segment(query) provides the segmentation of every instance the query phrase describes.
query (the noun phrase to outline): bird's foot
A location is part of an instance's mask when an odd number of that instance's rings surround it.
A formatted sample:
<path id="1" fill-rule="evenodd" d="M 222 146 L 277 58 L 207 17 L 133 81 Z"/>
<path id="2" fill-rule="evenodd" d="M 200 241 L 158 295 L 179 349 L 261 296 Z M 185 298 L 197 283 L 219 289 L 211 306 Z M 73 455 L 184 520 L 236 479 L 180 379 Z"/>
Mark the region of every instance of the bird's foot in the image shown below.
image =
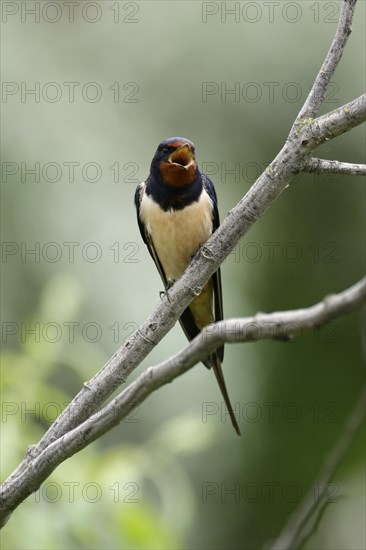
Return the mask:
<path id="1" fill-rule="evenodd" d="M 159 295 L 161 300 L 166 296 L 169 302 L 170 302 L 169 294 L 169 290 L 170 290 L 174 283 L 174 281 L 168 281 L 167 284 L 165 291 L 160 291 Z"/>

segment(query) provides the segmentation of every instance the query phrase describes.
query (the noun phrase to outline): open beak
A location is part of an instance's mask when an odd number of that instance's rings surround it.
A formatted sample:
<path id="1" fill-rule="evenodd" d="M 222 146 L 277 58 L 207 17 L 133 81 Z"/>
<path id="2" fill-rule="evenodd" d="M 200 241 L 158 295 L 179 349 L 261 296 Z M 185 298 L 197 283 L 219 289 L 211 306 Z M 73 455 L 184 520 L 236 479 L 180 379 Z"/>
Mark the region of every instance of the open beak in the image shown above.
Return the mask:
<path id="1" fill-rule="evenodd" d="M 177 149 L 169 156 L 168 161 L 172 164 L 179 165 L 185 169 L 188 170 L 191 165 L 195 163 L 194 154 L 187 144 L 182 146 Z"/>

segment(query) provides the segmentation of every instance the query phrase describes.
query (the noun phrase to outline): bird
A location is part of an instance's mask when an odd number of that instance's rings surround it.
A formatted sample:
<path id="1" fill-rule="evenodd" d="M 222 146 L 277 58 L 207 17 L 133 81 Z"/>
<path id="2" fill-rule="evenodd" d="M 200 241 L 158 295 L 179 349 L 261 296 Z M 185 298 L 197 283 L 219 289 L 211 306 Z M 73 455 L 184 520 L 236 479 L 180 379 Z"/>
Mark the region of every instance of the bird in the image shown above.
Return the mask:
<path id="1" fill-rule="evenodd" d="M 167 292 L 184 271 L 194 255 L 220 225 L 217 196 L 214 185 L 207 175 L 200 172 L 195 158 L 195 147 L 192 141 L 182 137 L 174 137 L 163 140 L 159 145 L 152 160 L 148 177 L 138 185 L 135 194 L 135 202 L 138 224 L 142 238 L 157 268 Z M 200 293 L 183 312 L 179 320 L 185 334 L 189 341 L 198 335 L 204 327 L 214 322 L 223 320 L 223 308 L 221 274 L 219 268 L 205 285 Z M 224 345 L 220 347 L 201 362 L 208 368 L 213 369 L 234 428 L 239 436 L 240 430 L 231 404 L 221 366 L 224 358 Z"/>

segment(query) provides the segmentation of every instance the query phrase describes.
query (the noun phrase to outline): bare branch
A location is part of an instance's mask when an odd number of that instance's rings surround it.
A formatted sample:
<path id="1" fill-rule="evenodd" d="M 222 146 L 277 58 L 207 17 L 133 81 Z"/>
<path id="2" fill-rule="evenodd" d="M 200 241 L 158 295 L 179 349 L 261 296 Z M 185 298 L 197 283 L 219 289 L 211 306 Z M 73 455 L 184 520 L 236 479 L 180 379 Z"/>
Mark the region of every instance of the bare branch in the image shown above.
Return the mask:
<path id="1" fill-rule="evenodd" d="M 343 431 L 334 448 L 331 452 L 325 459 L 323 468 L 316 482 L 316 486 L 318 490 L 317 498 L 314 498 L 314 493 L 313 489 L 310 490 L 298 508 L 289 518 L 279 537 L 271 547 L 271 550 L 291 550 L 295 548 L 300 548 L 312 534 L 315 526 L 327 503 L 327 492 L 329 485 L 335 474 L 337 469 L 351 445 L 365 419 L 366 411 L 366 391 L 364 388 L 361 393 L 360 397 L 350 415 Z"/>
<path id="2" fill-rule="evenodd" d="M 317 146 L 334 138 L 348 131 L 366 121 L 366 94 L 363 94 L 350 102 L 316 119 L 309 124 L 308 129 L 312 135 L 312 139 L 316 142 Z"/>
<path id="3" fill-rule="evenodd" d="M 324 100 L 326 90 L 333 75 L 340 61 L 349 36 L 352 30 L 352 20 L 357 0 L 343 0 L 338 26 L 333 40 L 327 55 L 323 63 L 307 98 L 295 122 L 301 119 L 312 118 L 316 116 Z"/>
<path id="4" fill-rule="evenodd" d="M 44 451 L 40 453 L 18 477 L 7 480 L 2 486 L 0 498 L 0 526 L 4 524 L 12 511 L 28 496 L 37 489 L 41 484 L 59 464 L 85 447 L 118 424 L 150 395 L 154 391 L 186 372 L 220 345 L 226 343 L 250 342 L 266 339 L 287 339 L 300 331 L 322 326 L 339 317 L 357 310 L 366 300 L 366 278 L 341 293 L 327 296 L 324 300 L 308 308 L 267 314 L 259 313 L 255 317 L 231 319 L 210 325 L 189 344 L 184 350 L 157 366 L 149 368 L 97 414 L 93 415 L 80 425 L 49 445 Z"/>
<path id="5" fill-rule="evenodd" d="M 366 175 L 366 165 L 342 162 L 334 160 L 329 160 L 317 158 L 313 157 L 308 160 L 303 168 L 303 172 L 329 173 L 350 175 L 353 176 L 362 175 Z"/>

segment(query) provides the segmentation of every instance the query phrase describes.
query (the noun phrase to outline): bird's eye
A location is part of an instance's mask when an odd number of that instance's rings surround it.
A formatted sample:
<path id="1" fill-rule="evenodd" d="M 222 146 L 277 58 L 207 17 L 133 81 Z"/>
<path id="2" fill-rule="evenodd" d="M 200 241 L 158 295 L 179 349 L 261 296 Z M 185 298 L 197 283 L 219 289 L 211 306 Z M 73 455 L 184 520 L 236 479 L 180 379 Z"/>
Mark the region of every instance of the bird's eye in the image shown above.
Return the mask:
<path id="1" fill-rule="evenodd" d="M 168 147 L 164 147 L 162 150 L 163 153 L 165 153 L 169 152 L 169 148 Z"/>

